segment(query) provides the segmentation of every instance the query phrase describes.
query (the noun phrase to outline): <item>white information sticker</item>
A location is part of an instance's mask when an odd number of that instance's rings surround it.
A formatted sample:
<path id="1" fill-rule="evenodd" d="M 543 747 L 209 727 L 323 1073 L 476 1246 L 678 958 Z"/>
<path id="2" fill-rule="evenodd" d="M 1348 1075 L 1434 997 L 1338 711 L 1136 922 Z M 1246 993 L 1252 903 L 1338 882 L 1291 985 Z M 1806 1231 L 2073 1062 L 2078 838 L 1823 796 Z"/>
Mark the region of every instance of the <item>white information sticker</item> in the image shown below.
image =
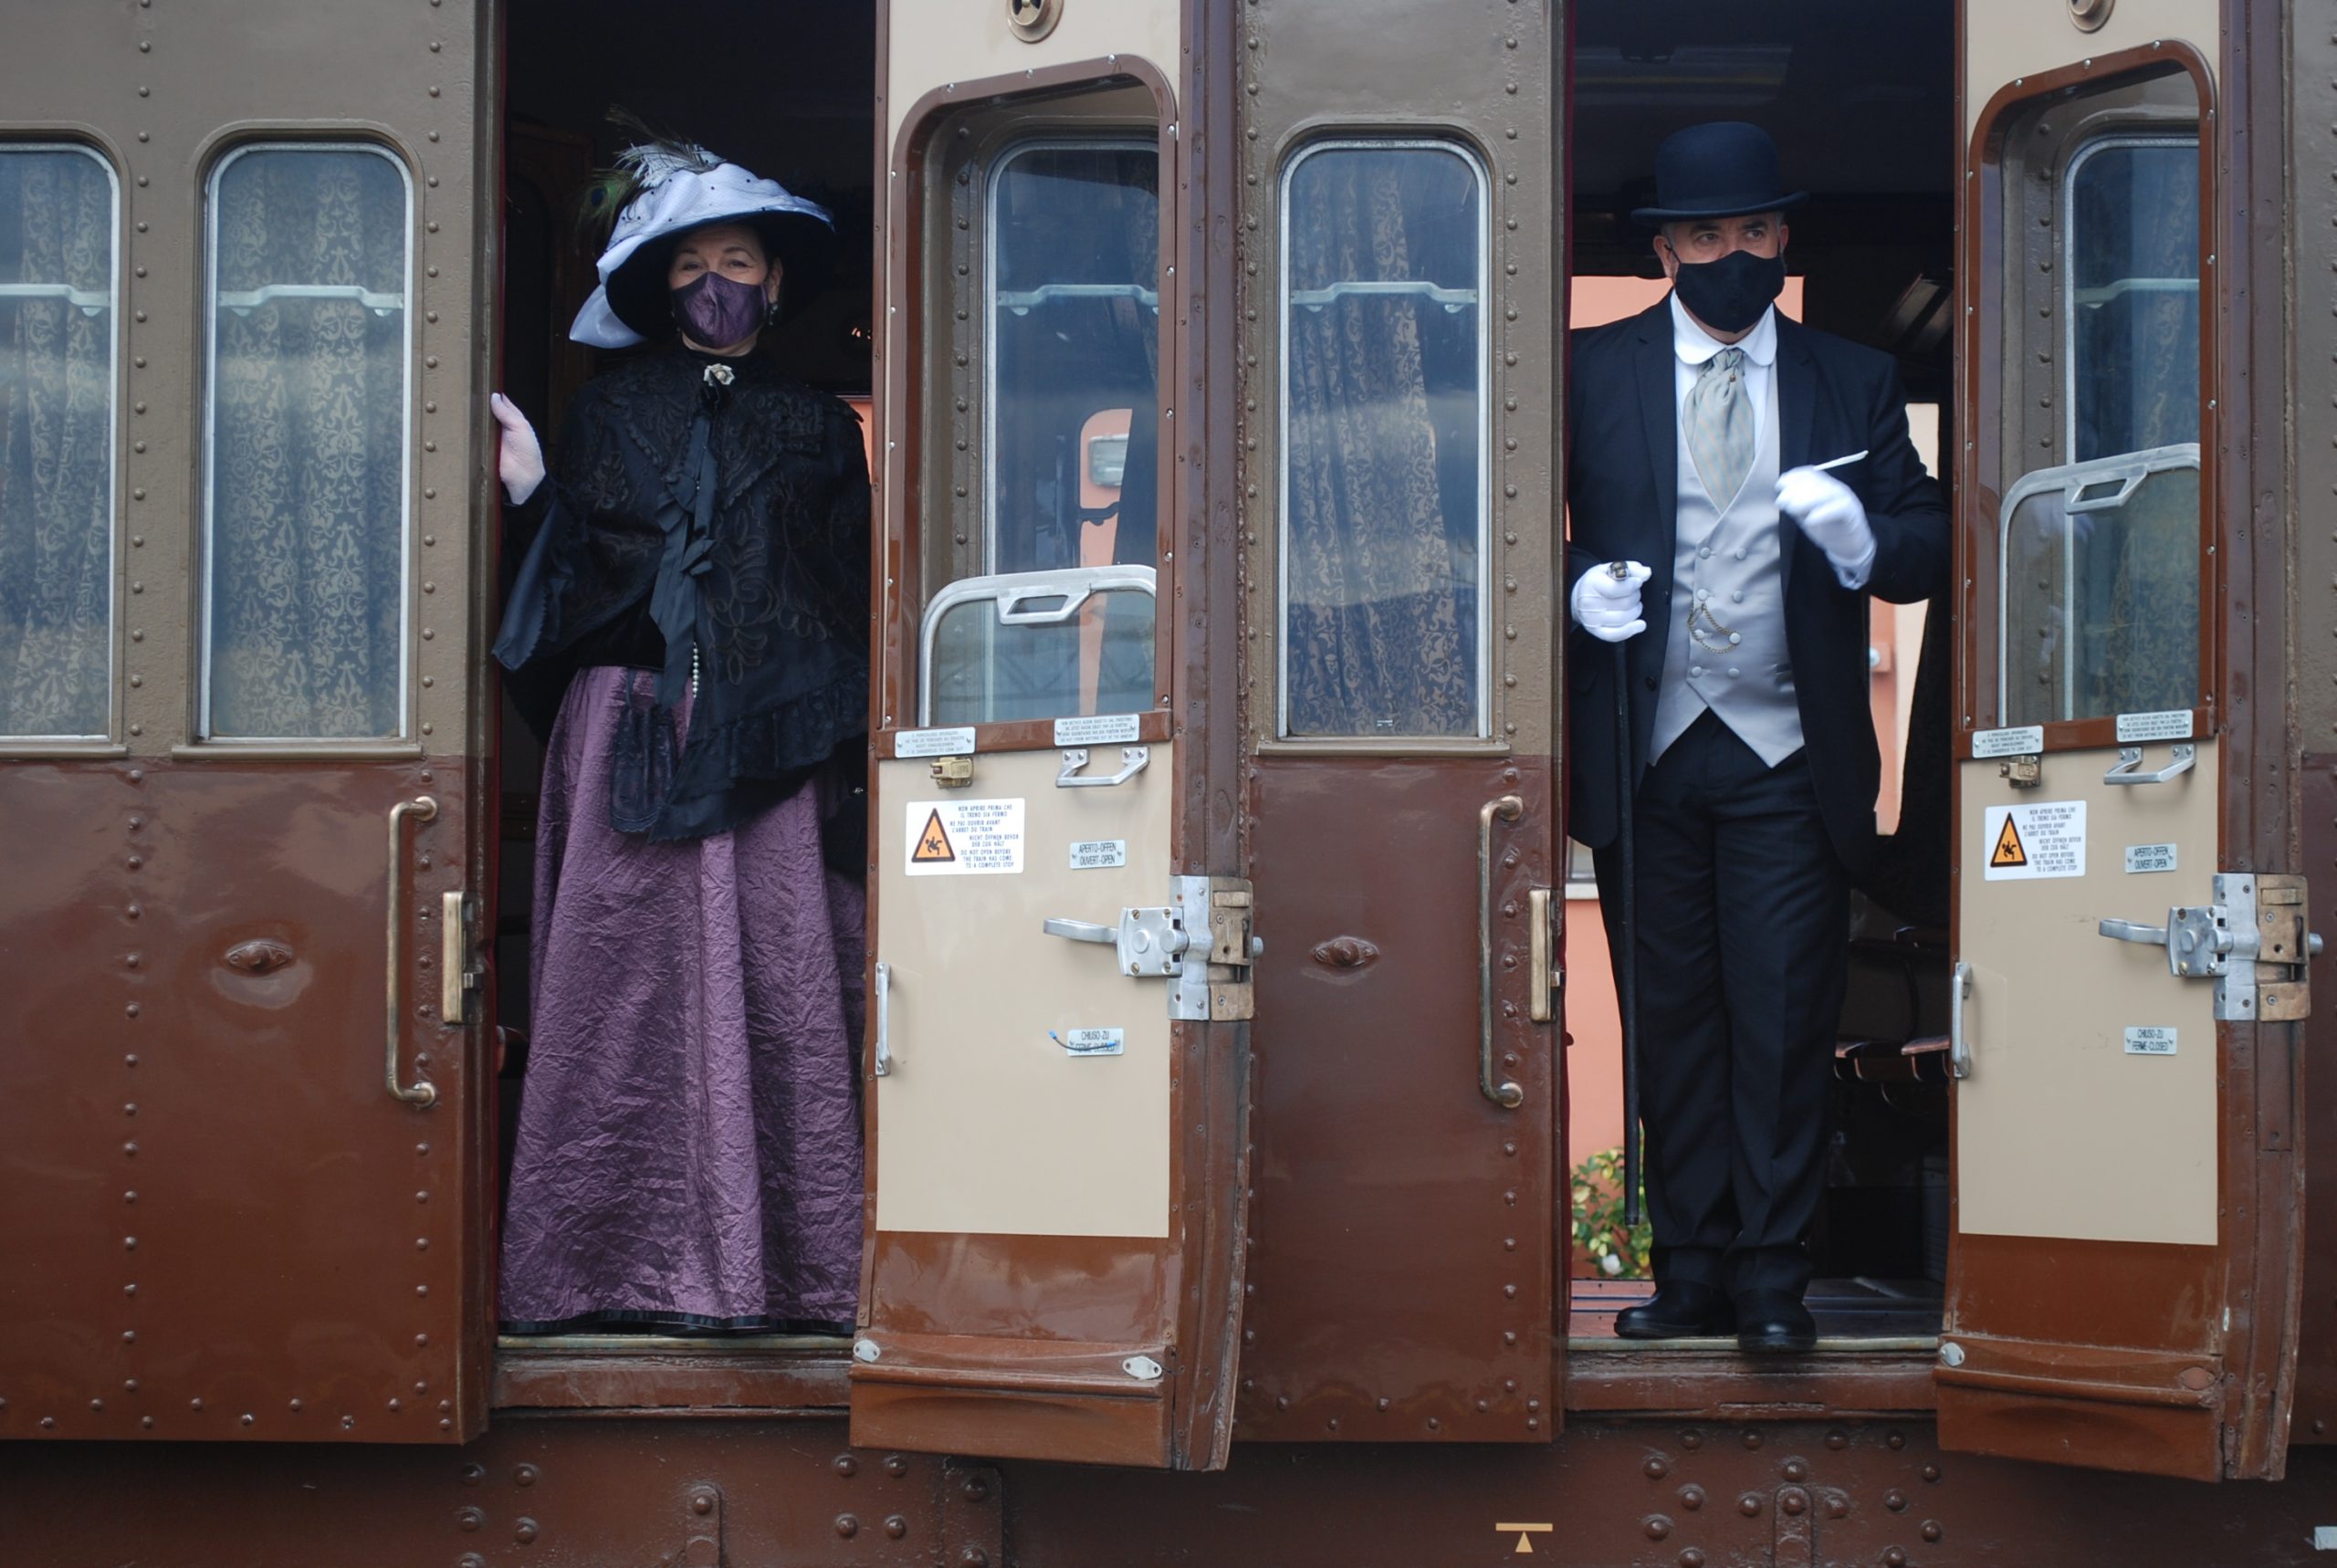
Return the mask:
<path id="1" fill-rule="evenodd" d="M 2043 733 L 2040 726 L 1975 731 L 1973 737 L 1972 754 L 1975 758 L 1987 758 L 2042 753 L 2043 748 Z"/>
<path id="2" fill-rule="evenodd" d="M 1133 714 L 1060 717 L 1053 722 L 1053 741 L 1057 747 L 1082 747 L 1136 742 L 1139 736 L 1139 716 Z"/>
<path id="3" fill-rule="evenodd" d="M 2171 1056 L 2177 1053 L 2177 1031 L 2174 1027 L 2129 1027 L 2124 1030 L 2124 1053 L 2154 1056 Z"/>
<path id="4" fill-rule="evenodd" d="M 1127 864 L 1127 841 L 1085 841 L 1072 842 L 1069 851 L 1069 870 L 1101 869 L 1121 867 Z"/>
<path id="5" fill-rule="evenodd" d="M 2116 739 L 2122 743 L 2163 740 L 2190 740 L 2195 733 L 2194 715 L 2190 709 L 2119 714 L 2116 722 Z"/>
<path id="6" fill-rule="evenodd" d="M 1059 1035 L 1050 1030 L 1051 1038 L 1056 1039 L 1070 1056 L 1118 1056 L 1124 1054 L 1124 1030 L 1117 1028 L 1086 1028 L 1070 1030 Z"/>
<path id="7" fill-rule="evenodd" d="M 974 728 L 968 727 L 899 731 L 896 737 L 896 758 L 923 758 L 971 755 L 975 749 L 976 735 Z"/>
<path id="8" fill-rule="evenodd" d="M 2130 874 L 2148 873 L 2175 872 L 2177 868 L 2177 845 L 2172 842 L 2128 845 L 2124 852 L 2125 872 Z"/>
<path id="9" fill-rule="evenodd" d="M 2081 800 L 1986 808 L 1984 878 L 1988 881 L 2080 877 L 2085 873 L 2086 802 Z"/>
<path id="10" fill-rule="evenodd" d="M 914 876 L 1021 873 L 1024 869 L 1024 800 L 1020 798 L 953 801 L 913 801 L 906 803 L 906 873 Z"/>

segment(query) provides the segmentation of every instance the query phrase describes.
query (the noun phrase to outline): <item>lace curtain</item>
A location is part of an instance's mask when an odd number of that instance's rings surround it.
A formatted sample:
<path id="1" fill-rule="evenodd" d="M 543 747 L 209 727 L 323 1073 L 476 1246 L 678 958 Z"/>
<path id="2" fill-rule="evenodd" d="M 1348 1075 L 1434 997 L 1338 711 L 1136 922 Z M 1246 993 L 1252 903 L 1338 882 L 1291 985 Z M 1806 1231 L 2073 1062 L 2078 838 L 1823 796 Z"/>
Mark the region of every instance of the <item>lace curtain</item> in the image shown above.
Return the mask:
<path id="1" fill-rule="evenodd" d="M 0 283 L 31 287 L 0 299 L 0 734 L 21 737 L 96 737 L 109 730 L 110 619 L 111 594 L 111 433 L 114 193 L 108 168 L 95 157 L 75 150 L 0 151 Z"/>
<path id="2" fill-rule="evenodd" d="M 219 737 L 315 738 L 389 737 L 401 733 L 405 499 L 407 194 L 399 167 L 379 152 L 354 149 L 257 149 L 224 163 L 215 181 L 215 323 L 207 734 Z"/>
<path id="3" fill-rule="evenodd" d="M 1336 148 L 1309 155 L 1294 169 L 1288 208 L 1285 549 L 1283 567 L 1287 601 L 1285 666 L 1286 732 L 1294 736 L 1451 736 L 1478 734 L 1479 306 L 1474 302 L 1481 220 L 1474 172 L 1459 156 L 1431 149 Z M 1355 282 L 1433 283 L 1447 291 L 1443 301 L 1423 293 L 1338 292 Z"/>

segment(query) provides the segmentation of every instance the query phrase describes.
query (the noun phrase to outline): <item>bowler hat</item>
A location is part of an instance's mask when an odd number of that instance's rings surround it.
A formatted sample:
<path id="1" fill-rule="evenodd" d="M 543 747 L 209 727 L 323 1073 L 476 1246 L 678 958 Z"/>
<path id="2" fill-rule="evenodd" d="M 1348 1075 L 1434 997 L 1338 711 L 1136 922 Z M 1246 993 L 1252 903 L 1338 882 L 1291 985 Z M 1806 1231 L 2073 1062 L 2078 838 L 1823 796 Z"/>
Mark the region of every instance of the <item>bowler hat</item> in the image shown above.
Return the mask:
<path id="1" fill-rule="evenodd" d="M 1711 121 L 1685 128 L 1667 138 L 1658 149 L 1655 162 L 1657 204 L 1634 210 L 1633 218 L 1651 226 L 1690 219 L 1734 216 L 1787 209 L 1806 200 L 1807 192 L 1781 193 L 1776 144 L 1759 126 L 1741 121 Z"/>

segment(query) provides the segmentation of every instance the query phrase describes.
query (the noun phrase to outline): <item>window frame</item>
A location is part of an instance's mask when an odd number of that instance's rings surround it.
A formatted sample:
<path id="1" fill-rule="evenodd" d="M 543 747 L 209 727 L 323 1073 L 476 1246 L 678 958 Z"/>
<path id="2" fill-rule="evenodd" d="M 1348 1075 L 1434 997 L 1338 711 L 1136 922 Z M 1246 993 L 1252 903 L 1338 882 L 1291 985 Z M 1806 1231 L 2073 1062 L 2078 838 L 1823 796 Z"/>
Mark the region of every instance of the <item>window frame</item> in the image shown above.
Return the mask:
<path id="1" fill-rule="evenodd" d="M 2128 126 L 2080 136 L 2057 181 L 2055 263 L 2060 277 L 2059 291 L 2060 375 L 2057 394 L 2061 402 L 2060 466 L 2076 465 L 2078 434 L 2078 309 L 2076 209 L 2077 181 L 2086 163 L 2105 152 L 2159 146 L 2189 150 L 2196 161 L 2201 138 L 2196 131 L 2189 136 Z M 2203 308 L 2200 322 L 2201 353 L 2204 360 L 2208 326 Z M 2204 292 L 2206 278 L 2195 278 L 2195 287 Z M 2204 398 L 2200 405 L 2203 424 L 2207 413 Z M 2203 230 L 2209 214 L 2200 212 Z"/>
<path id="2" fill-rule="evenodd" d="M 981 164 L 981 261 L 979 294 L 980 304 L 980 451 L 975 466 L 980 481 L 980 576 L 999 576 L 998 483 L 999 340 L 998 333 L 1000 191 L 1012 161 L 1032 152 L 1060 151 L 1149 153 L 1156 159 L 1156 221 L 1164 210 L 1159 187 L 1163 168 L 1158 140 L 1134 134 L 1047 134 L 1043 132 L 1018 138 L 1001 145 Z M 1156 336 L 1161 329 L 1166 293 L 1156 259 L 1153 313 Z M 1155 419 L 1166 398 L 1157 392 Z M 920 711 L 927 705 L 923 692 L 919 692 Z M 1161 379 L 1165 379 L 1168 362 L 1163 357 Z"/>
<path id="3" fill-rule="evenodd" d="M 1488 162 L 1472 142 L 1459 136 L 1414 133 L 1389 135 L 1340 135 L 1309 140 L 1290 150 L 1276 174 L 1275 391 L 1274 723 L 1272 744 L 1336 748 L 1359 745 L 1410 752 L 1474 751 L 1503 742 L 1493 732 L 1493 329 L 1488 311 L 1493 294 L 1493 187 Z M 1479 211 L 1474 291 L 1478 324 L 1476 364 L 1476 534 L 1475 719 L 1473 732 L 1461 735 L 1294 735 L 1290 727 L 1290 570 L 1292 241 L 1291 198 L 1297 172 L 1308 160 L 1324 152 L 1385 152 L 1422 151 L 1448 154 L 1458 160 L 1473 179 Z"/>
<path id="4" fill-rule="evenodd" d="M 2116 715 L 2008 727 L 2004 714 L 2005 634 L 2000 601 L 2007 500 L 2028 474 L 2069 465 L 2074 409 L 2038 406 L 2040 396 L 2066 404 L 2070 300 L 2066 215 L 2071 173 L 2092 145 L 2162 138 L 2198 146 L 2200 333 L 2199 706 L 2193 710 L 2193 740 L 2216 736 L 2227 616 L 2218 541 L 2225 514 L 2217 476 L 2220 414 L 2216 402 L 2223 328 L 2209 302 L 2218 292 L 2216 261 L 2222 214 L 2211 125 L 2215 95 L 2206 62 L 2186 46 L 2172 43 L 2093 59 L 2013 82 L 1990 99 L 1973 124 L 1961 262 L 1981 307 L 1962 323 L 1962 405 L 1973 414 L 1959 454 L 1959 493 L 1970 499 L 1958 533 L 1956 759 L 2101 749 L 2118 746 Z M 2018 323 L 2039 307 L 2064 316 L 2049 338 L 2060 362 L 2040 365 Z M 2041 730 L 2041 746 L 2022 745 L 2029 729 Z M 1991 737 L 1975 754 L 1975 737 Z"/>
<path id="5" fill-rule="evenodd" d="M 105 172 L 109 192 L 107 313 L 109 324 L 107 350 L 106 521 L 106 599 L 105 605 L 106 693 L 104 727 L 96 732 L 16 733 L 0 730 L 0 755 L 119 753 L 121 749 L 121 639 L 122 510 L 123 295 L 122 267 L 126 247 L 121 170 L 105 150 L 84 141 L 0 139 L 0 153 L 76 153 L 89 158 Z M 17 286 L 0 284 L 0 297 Z"/>
<path id="6" fill-rule="evenodd" d="M 193 629 L 195 662 L 190 732 L 194 750 L 264 749 L 348 755 L 353 749 L 411 749 L 416 736 L 414 694 L 416 392 L 417 215 L 414 171 L 396 149 L 374 138 L 254 140 L 228 147 L 209 164 L 203 184 L 201 370 L 197 391 L 201 402 L 199 435 L 200 530 L 193 543 L 200 557 L 196 579 L 198 603 Z M 228 170 L 247 155 L 262 152 L 360 152 L 379 157 L 396 170 L 404 199 L 402 246 L 401 338 L 399 573 L 397 728 L 374 736 L 309 737 L 218 736 L 213 732 L 213 674 L 216 505 L 220 292 L 218 257 L 221 185 Z"/>

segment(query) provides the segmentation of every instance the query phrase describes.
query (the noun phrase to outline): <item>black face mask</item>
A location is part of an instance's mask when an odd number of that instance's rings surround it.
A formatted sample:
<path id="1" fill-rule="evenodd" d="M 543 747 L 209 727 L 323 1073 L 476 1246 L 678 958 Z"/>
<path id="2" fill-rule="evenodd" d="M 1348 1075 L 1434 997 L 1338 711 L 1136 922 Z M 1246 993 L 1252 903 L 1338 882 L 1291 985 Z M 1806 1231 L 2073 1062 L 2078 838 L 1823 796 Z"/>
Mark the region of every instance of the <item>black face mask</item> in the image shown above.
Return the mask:
<path id="1" fill-rule="evenodd" d="M 1705 264 L 1679 262 L 1674 282 L 1681 302 L 1697 320 L 1720 332 L 1735 333 L 1750 329 L 1783 290 L 1786 274 L 1783 256 L 1766 257 L 1739 249 Z"/>

